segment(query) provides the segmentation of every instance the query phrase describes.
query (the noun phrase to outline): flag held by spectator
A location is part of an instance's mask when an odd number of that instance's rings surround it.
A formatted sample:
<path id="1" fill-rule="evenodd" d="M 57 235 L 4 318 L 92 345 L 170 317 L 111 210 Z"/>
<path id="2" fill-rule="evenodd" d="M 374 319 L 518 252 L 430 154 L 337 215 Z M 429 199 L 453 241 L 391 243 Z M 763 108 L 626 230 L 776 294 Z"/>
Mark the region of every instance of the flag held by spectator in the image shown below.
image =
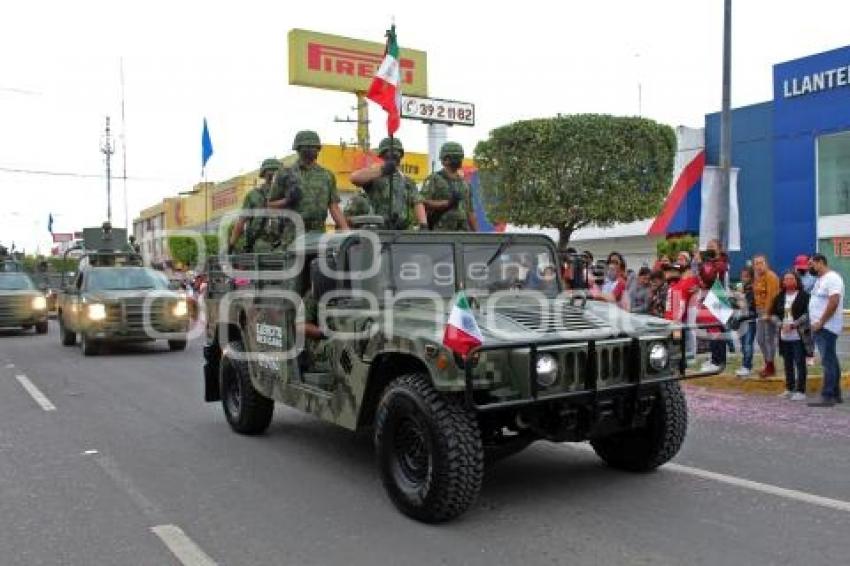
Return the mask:
<path id="1" fill-rule="evenodd" d="M 471 349 L 483 344 L 483 336 L 471 311 L 469 303 L 464 293 L 460 292 L 450 313 L 448 321 L 444 331 L 443 345 L 464 357 Z"/>
<path id="2" fill-rule="evenodd" d="M 211 139 L 206 118 L 205 117 L 203 121 L 202 142 L 202 168 L 205 168 L 206 164 L 213 153 L 213 148 Z"/>
<path id="3" fill-rule="evenodd" d="M 398 129 L 400 124 L 401 89 L 400 84 L 399 50 L 395 32 L 394 24 L 386 33 L 387 41 L 383 60 L 373 80 L 367 93 L 367 98 L 380 106 L 388 113 L 387 122 L 388 135 L 392 136 Z"/>
<path id="4" fill-rule="evenodd" d="M 734 312 L 732 308 L 725 290 L 717 278 L 711 288 L 704 301 L 705 306 L 718 321 L 725 325 Z"/>

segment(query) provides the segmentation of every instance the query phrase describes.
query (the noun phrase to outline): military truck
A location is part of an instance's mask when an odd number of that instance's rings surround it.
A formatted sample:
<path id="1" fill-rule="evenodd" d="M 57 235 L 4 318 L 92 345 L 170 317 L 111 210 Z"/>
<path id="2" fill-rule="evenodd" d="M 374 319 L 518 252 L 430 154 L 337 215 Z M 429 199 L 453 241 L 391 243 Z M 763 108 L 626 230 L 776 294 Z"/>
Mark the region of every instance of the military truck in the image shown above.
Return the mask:
<path id="1" fill-rule="evenodd" d="M 270 426 L 275 401 L 353 431 L 372 430 L 380 474 L 390 499 L 402 513 L 424 522 L 441 522 L 459 516 L 473 503 L 481 486 L 485 464 L 519 451 L 536 440 L 586 442 L 612 467 L 638 472 L 651 470 L 670 460 L 681 448 L 687 429 L 687 405 L 678 381 L 686 377 L 680 328 L 657 318 L 630 315 L 609 304 L 589 301 L 580 293 L 565 293 L 561 281 L 541 277 L 555 272 L 557 251 L 546 236 L 467 233 L 353 231 L 329 235 L 303 234 L 287 252 L 219 257 L 210 260 L 204 373 L 206 402 L 220 401 L 231 429 L 245 435 L 261 434 Z M 449 310 L 462 293 L 483 337 L 483 343 L 462 355 L 443 344 Z M 319 299 L 321 339 L 310 339 L 300 295 Z"/>
<path id="2" fill-rule="evenodd" d="M 104 344 L 143 342 L 159 339 L 167 340 L 170 350 L 185 350 L 189 325 L 189 308 L 184 294 L 169 289 L 168 280 L 162 273 L 144 266 L 141 256 L 128 246 L 125 230 L 112 228 L 107 224 L 100 228 L 85 228 L 83 235 L 83 247 L 77 274 L 72 278 L 64 278 L 57 302 L 57 316 L 60 332 L 60 341 L 65 346 L 75 345 L 78 334 L 83 355 L 88 356 L 98 353 Z"/>
<path id="3" fill-rule="evenodd" d="M 27 330 L 34 327 L 37 334 L 46 334 L 48 330 L 47 309 L 47 302 L 44 295 L 36 286 L 30 276 L 22 271 L 0 271 L 0 328 L 20 328 Z"/>

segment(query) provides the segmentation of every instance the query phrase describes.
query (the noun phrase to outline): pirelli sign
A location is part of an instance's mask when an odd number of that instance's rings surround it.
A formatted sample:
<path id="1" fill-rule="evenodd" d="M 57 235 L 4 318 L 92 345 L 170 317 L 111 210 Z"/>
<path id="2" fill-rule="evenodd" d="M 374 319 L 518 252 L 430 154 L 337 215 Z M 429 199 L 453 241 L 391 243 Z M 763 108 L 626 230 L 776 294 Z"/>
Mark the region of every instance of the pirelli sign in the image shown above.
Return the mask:
<path id="1" fill-rule="evenodd" d="M 289 84 L 349 92 L 364 92 L 368 90 L 371 81 L 383 58 L 384 44 L 298 29 L 291 29 L 288 38 L 289 60 Z M 426 52 L 402 48 L 400 52 L 400 71 L 403 93 L 416 96 L 427 96 L 427 57 Z"/>

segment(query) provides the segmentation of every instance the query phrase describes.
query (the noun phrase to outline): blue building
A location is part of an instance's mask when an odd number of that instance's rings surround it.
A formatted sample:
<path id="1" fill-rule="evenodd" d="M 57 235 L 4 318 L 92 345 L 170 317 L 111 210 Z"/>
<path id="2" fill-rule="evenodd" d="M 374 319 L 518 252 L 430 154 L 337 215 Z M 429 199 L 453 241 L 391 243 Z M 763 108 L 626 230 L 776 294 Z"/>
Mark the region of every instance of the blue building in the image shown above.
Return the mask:
<path id="1" fill-rule="evenodd" d="M 732 166 L 739 168 L 738 197 L 742 250 L 730 254 L 735 274 L 754 253 L 766 253 L 775 271 L 780 272 L 790 267 L 796 254 L 820 252 L 828 257 L 831 266 L 850 283 L 850 46 L 778 64 L 773 69 L 773 100 L 732 110 Z M 719 165 L 720 113 L 706 115 L 705 125 L 706 165 Z"/>

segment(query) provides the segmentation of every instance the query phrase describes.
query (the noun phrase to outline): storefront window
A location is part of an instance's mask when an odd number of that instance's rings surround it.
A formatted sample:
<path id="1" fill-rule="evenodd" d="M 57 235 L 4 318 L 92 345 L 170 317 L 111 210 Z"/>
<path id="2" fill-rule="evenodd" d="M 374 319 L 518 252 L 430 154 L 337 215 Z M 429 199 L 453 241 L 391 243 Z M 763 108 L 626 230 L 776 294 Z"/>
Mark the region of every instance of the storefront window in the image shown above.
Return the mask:
<path id="1" fill-rule="evenodd" d="M 818 210 L 819 216 L 850 214 L 850 131 L 841 134 L 822 136 L 817 139 Z"/>

